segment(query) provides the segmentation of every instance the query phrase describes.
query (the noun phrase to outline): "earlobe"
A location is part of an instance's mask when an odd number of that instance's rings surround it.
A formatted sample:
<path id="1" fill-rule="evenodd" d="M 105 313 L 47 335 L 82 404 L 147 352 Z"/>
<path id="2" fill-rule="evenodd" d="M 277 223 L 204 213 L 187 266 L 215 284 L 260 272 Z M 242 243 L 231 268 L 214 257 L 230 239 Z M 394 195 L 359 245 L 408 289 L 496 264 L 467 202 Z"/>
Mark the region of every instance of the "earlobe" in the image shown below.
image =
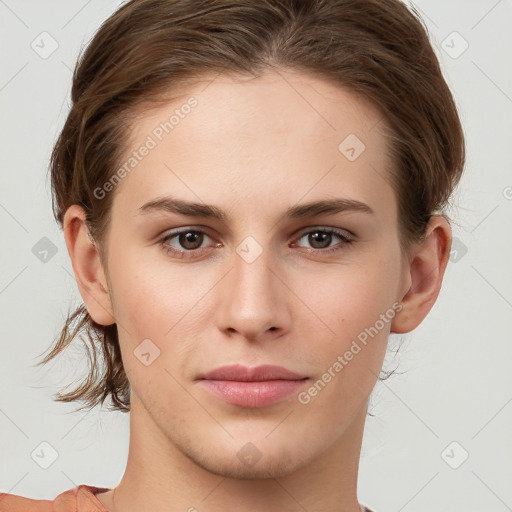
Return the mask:
<path id="1" fill-rule="evenodd" d="M 112 306 L 105 275 L 97 247 L 88 230 L 84 211 L 79 205 L 73 205 L 64 213 L 63 225 L 65 240 L 79 290 L 84 302 L 91 317 L 95 322 L 101 325 L 110 325 L 115 323 Z"/>
<path id="2" fill-rule="evenodd" d="M 451 242 L 451 230 L 448 222 L 442 215 L 434 215 L 428 223 L 424 239 L 416 244 L 413 248 L 407 270 L 410 287 L 401 300 L 402 310 L 394 317 L 391 327 L 391 333 L 407 333 L 416 328 L 424 319 L 433 306 L 438 296 L 441 286 L 448 260 Z"/>

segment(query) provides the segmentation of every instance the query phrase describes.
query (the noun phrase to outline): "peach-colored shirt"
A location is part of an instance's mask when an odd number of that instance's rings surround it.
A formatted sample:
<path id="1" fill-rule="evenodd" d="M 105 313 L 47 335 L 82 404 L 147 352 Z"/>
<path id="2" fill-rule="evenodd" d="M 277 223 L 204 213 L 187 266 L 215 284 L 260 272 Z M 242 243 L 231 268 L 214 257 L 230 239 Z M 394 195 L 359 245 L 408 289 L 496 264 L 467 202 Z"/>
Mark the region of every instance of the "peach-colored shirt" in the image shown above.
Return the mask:
<path id="1" fill-rule="evenodd" d="M 4 493 L 0 493 L 0 512 L 108 512 L 95 495 L 98 493 L 107 491 L 111 489 L 84 485 L 80 485 L 72 489 L 65 491 L 60 494 L 53 500 L 42 500 L 32 499 L 12 494 Z"/>

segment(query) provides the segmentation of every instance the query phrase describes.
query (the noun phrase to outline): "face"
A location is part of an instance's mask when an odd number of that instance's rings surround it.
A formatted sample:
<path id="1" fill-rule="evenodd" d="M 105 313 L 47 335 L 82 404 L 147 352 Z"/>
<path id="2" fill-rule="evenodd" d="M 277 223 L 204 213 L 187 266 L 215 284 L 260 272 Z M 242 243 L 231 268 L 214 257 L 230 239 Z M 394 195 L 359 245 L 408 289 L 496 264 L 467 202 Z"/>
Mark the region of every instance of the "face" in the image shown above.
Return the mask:
<path id="1" fill-rule="evenodd" d="M 138 426 L 214 473 L 247 478 L 290 473 L 339 446 L 354 417 L 366 412 L 367 401 L 382 365 L 391 324 L 404 294 L 406 266 L 400 253 L 396 196 L 389 182 L 390 167 L 382 115 L 372 105 L 348 91 L 306 74 L 282 70 L 251 79 L 222 76 L 195 83 L 166 106 L 142 114 L 135 123 L 125 160 L 129 169 L 111 192 L 115 194 L 108 236 L 108 286 L 119 333 L 123 361 L 131 386 L 132 414 L 137 414 Z M 233 373 L 221 371 L 207 378 L 210 371 L 237 364 Z M 277 365 L 281 370 L 260 368 L 260 374 L 250 370 L 263 365 Z"/>

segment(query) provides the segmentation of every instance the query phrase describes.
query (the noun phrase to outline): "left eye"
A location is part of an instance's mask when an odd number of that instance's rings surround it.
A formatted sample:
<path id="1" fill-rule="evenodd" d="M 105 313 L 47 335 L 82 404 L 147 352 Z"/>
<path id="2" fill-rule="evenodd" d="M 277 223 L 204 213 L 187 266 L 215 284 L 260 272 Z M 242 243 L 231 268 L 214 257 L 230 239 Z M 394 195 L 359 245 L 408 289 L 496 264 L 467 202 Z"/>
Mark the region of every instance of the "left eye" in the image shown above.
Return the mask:
<path id="1" fill-rule="evenodd" d="M 335 245 L 333 248 L 329 247 L 334 238 L 338 238 L 342 243 L 342 245 L 352 244 L 353 240 L 349 234 L 332 228 L 318 228 L 316 229 L 307 231 L 302 234 L 299 239 L 300 240 L 307 237 L 307 241 L 312 245 L 313 250 L 317 250 L 323 252 L 332 252 L 333 249 L 338 250 Z M 332 249 L 330 251 L 325 251 L 325 249 Z"/>

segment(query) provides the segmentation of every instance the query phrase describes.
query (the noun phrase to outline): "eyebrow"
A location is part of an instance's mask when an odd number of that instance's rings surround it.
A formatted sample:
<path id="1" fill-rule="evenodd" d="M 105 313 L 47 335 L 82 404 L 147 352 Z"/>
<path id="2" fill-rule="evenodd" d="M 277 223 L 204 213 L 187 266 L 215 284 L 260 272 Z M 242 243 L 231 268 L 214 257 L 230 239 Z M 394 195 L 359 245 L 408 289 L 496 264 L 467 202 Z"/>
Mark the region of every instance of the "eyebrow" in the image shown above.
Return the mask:
<path id="1" fill-rule="evenodd" d="M 215 206 L 202 203 L 190 202 L 170 197 L 162 197 L 150 201 L 141 206 L 138 210 L 138 214 L 147 214 L 153 212 L 167 212 L 180 214 L 185 216 L 189 216 L 216 219 L 221 221 L 225 221 L 229 218 L 224 211 Z M 298 205 L 289 208 L 285 213 L 286 218 L 294 219 L 347 212 L 360 212 L 375 215 L 374 210 L 367 204 L 357 200 L 342 198 L 316 201 Z"/>

